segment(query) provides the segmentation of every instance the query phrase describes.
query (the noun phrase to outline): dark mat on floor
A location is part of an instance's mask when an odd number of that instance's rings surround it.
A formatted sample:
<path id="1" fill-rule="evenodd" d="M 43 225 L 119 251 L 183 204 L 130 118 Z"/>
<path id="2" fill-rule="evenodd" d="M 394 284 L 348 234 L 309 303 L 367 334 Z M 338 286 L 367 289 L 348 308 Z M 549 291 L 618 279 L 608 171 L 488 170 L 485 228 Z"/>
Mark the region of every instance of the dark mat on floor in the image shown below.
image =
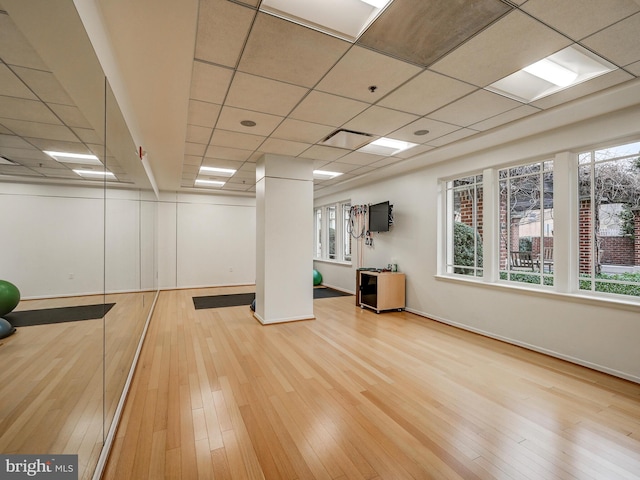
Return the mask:
<path id="1" fill-rule="evenodd" d="M 231 294 L 208 296 L 193 297 L 193 300 L 195 309 L 202 309 L 226 307 L 239 306 L 247 306 L 251 304 L 255 297 L 255 293 L 241 293 L 239 294 Z"/>
<path id="2" fill-rule="evenodd" d="M 116 304 L 114 303 L 100 304 L 65 307 L 44 309 L 25 311 L 15 311 L 5 315 L 4 318 L 8 321 L 15 327 L 20 327 L 69 322 L 97 319 L 104 317 L 109 310 Z"/>
<path id="3" fill-rule="evenodd" d="M 239 294 L 232 294 L 208 296 L 193 297 L 193 300 L 195 309 L 203 309 L 225 307 L 250 305 L 255 298 L 255 293 L 241 293 Z M 327 298 L 339 296 L 347 296 L 351 294 L 332 289 L 330 288 L 323 287 L 319 288 L 314 288 L 314 299 L 321 298 Z"/>
<path id="4" fill-rule="evenodd" d="M 314 288 L 314 299 L 323 298 L 327 298 L 343 296 L 351 296 L 352 294 L 341 291 L 326 287 L 320 287 L 318 288 Z"/>

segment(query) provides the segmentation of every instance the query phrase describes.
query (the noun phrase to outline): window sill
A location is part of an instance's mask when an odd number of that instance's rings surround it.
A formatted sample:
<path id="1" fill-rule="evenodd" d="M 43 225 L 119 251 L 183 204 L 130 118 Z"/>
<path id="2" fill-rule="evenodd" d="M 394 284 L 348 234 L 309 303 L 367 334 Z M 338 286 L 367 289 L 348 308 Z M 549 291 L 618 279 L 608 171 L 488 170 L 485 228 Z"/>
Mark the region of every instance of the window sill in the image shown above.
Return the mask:
<path id="1" fill-rule="evenodd" d="M 314 257 L 313 261 L 316 262 L 326 263 L 351 267 L 352 266 L 352 262 L 348 261 L 341 261 L 329 259 L 315 258 Z"/>
<path id="2" fill-rule="evenodd" d="M 441 274 L 433 276 L 436 280 L 471 285 L 486 288 L 496 288 L 521 294 L 555 298 L 582 304 L 588 304 L 626 310 L 636 311 L 640 310 L 640 298 L 632 297 L 628 299 L 622 296 L 622 298 L 610 296 L 589 295 L 578 292 L 558 292 L 551 289 L 554 287 L 526 287 L 504 281 L 488 282 L 472 278 L 466 278 L 459 276 Z"/>

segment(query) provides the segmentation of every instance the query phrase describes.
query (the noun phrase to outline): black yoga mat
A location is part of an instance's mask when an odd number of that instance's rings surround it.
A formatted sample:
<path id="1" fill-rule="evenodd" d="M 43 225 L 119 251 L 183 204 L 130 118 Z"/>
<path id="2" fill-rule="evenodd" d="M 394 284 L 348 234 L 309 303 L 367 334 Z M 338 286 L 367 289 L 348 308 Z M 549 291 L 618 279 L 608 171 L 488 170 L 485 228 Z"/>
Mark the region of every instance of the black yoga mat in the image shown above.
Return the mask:
<path id="1" fill-rule="evenodd" d="M 69 322 L 103 318 L 109 310 L 116 304 L 114 303 L 99 304 L 32 310 L 28 311 L 15 311 L 5 315 L 4 318 L 8 321 L 15 327 L 20 327 Z"/>
<path id="2" fill-rule="evenodd" d="M 255 293 L 242 293 L 238 294 L 232 294 L 208 296 L 193 297 L 193 300 L 195 309 L 201 309 L 225 307 L 249 305 L 251 304 L 255 297 Z M 314 299 L 319 298 L 326 298 L 340 296 L 347 296 L 351 294 L 329 288 L 323 287 L 321 288 L 314 288 Z"/>

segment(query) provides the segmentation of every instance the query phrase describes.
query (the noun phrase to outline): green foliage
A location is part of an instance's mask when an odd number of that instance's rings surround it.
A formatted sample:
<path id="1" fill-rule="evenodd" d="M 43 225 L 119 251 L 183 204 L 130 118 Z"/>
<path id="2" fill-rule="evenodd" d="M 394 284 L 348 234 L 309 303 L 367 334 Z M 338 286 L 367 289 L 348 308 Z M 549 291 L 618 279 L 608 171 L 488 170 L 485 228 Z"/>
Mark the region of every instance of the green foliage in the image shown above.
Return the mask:
<path id="1" fill-rule="evenodd" d="M 622 211 L 617 214 L 622 223 L 621 227 L 622 231 L 622 235 L 625 237 L 635 239 L 635 225 L 634 218 L 635 216 L 629 204 L 623 204 Z"/>
<path id="2" fill-rule="evenodd" d="M 539 285 L 541 284 L 540 276 L 539 274 L 519 273 L 521 272 L 516 273 L 500 272 L 500 280 L 508 280 L 514 282 L 525 283 Z M 554 277 L 551 275 L 543 275 L 542 281 L 543 285 L 548 286 L 554 286 Z"/>
<path id="3" fill-rule="evenodd" d="M 457 221 L 454 225 L 454 233 L 453 237 L 454 245 L 454 265 L 459 266 L 470 266 L 483 267 L 483 259 L 482 240 L 479 234 L 470 226 Z M 464 274 L 473 274 L 473 269 L 456 268 L 453 272 Z"/>
<path id="4" fill-rule="evenodd" d="M 528 236 L 524 236 L 520 238 L 519 239 L 519 251 L 526 251 L 531 252 L 533 247 L 533 244 L 532 237 Z"/>
<path id="5" fill-rule="evenodd" d="M 600 292 L 632 296 L 640 296 L 640 273 L 632 273 L 610 274 L 601 273 L 595 276 L 595 291 Z M 579 280 L 579 288 L 582 290 L 592 290 L 592 280 Z M 615 283 L 609 282 L 606 280 L 612 280 L 626 283 Z"/>

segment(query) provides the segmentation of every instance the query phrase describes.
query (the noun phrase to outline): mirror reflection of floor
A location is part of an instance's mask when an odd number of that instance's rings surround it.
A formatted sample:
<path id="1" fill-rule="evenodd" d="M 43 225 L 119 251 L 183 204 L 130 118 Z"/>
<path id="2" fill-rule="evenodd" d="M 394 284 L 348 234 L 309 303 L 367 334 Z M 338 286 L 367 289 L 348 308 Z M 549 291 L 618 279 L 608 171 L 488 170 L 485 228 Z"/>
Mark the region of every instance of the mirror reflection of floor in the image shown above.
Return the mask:
<path id="1" fill-rule="evenodd" d="M 79 454 L 79 479 L 91 478 L 101 450 L 104 436 L 111 422 L 132 362 L 155 292 L 132 293 L 32 300 L 22 300 L 15 311 L 19 311 L 105 303 L 116 303 L 104 318 L 18 328 L 15 334 L 0 341 L 0 452 L 29 454 L 62 453 Z M 103 385 L 106 392 L 103 417 Z"/>

